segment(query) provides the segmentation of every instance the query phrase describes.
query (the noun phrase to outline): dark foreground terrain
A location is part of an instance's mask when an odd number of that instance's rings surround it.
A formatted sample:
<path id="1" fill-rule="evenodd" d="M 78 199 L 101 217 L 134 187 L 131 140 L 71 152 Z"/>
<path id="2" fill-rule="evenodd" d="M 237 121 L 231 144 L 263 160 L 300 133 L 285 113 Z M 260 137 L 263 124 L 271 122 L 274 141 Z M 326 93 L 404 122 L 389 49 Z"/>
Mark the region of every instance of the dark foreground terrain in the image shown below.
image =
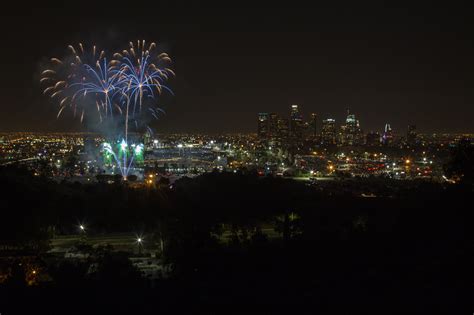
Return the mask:
<path id="1" fill-rule="evenodd" d="M 182 179 L 172 186 L 149 189 L 132 189 L 121 183 L 88 185 L 57 183 L 16 168 L 3 168 L 1 172 L 1 205 L 0 238 L 2 246 L 0 261 L 0 314 L 139 314 L 148 313 L 213 314 L 230 313 L 257 314 L 288 313 L 389 314 L 414 313 L 421 314 L 470 312 L 472 307 L 472 238 L 468 232 L 472 225 L 473 193 L 471 184 L 442 185 L 436 183 L 363 180 L 341 183 L 341 193 L 326 193 L 314 187 L 290 180 L 224 173 L 212 173 L 193 179 Z M 132 250 L 92 246 L 92 239 L 112 233 L 139 233 L 146 236 L 143 248 Z M 130 262 L 131 256 L 151 256 L 151 247 L 162 264 L 170 267 L 168 275 L 155 279 L 145 278 Z M 78 235 L 77 245 L 87 256 L 73 259 L 52 253 L 52 241 L 66 235 Z M 364 198 L 347 192 L 347 185 L 375 187 L 381 197 Z M 87 236 L 77 232 L 78 224 L 87 224 Z"/>

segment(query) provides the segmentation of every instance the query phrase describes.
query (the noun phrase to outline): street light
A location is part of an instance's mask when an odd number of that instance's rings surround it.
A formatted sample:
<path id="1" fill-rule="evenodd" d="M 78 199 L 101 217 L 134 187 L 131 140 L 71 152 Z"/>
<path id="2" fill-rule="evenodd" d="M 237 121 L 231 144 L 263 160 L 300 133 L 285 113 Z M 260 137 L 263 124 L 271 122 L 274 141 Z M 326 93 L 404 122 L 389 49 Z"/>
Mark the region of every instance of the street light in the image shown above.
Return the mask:
<path id="1" fill-rule="evenodd" d="M 142 237 L 137 237 L 136 241 L 138 246 L 138 252 L 140 256 L 141 254 L 143 239 Z"/>
<path id="2" fill-rule="evenodd" d="M 79 231 L 79 236 L 82 241 L 85 241 L 87 236 L 86 230 L 86 226 L 82 223 L 80 223 L 78 227 Z"/>

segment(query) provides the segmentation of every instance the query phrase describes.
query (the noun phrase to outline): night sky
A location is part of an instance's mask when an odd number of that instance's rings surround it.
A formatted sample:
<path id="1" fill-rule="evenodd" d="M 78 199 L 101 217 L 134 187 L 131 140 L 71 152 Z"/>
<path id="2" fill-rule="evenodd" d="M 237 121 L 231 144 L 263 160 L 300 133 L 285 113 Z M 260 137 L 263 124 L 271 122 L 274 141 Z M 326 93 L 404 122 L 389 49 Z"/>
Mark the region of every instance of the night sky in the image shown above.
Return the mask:
<path id="1" fill-rule="evenodd" d="M 396 132 L 405 133 L 407 123 L 416 124 L 420 132 L 474 132 L 474 40 L 472 11 L 465 7 L 396 7 L 385 5 L 380 0 L 376 5 L 351 7 L 338 2 L 339 6 L 306 8 L 291 0 L 286 6 L 257 7 L 257 1 L 231 6 L 223 2 L 222 7 L 161 4 L 156 0 L 151 7 L 141 1 L 129 2 L 129 6 L 99 7 L 79 1 L 70 1 L 67 8 L 33 7 L 2 10 L 0 23 L 2 39 L 0 89 L 0 131 L 59 131 L 84 130 L 79 121 L 66 116 L 56 120 L 57 105 L 42 95 L 38 82 L 41 67 L 49 57 L 63 57 L 68 44 L 94 44 L 110 50 L 125 49 L 130 40 L 144 39 L 158 43 L 172 56 L 177 77 L 171 84 L 177 96 L 163 104 L 167 114 L 152 125 L 157 132 L 254 132 L 257 112 L 275 112 L 288 116 L 290 104 L 300 104 L 306 118 L 311 111 L 323 118 L 333 117 L 340 123 L 348 106 L 357 115 L 364 131 L 381 130 L 386 122 L 391 123 Z"/>

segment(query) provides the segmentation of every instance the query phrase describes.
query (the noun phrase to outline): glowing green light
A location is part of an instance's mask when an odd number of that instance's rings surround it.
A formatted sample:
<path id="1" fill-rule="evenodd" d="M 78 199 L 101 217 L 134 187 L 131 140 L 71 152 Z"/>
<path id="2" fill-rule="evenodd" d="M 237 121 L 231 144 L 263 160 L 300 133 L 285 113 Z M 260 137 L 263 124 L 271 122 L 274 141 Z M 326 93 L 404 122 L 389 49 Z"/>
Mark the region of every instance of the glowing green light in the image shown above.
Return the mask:
<path id="1" fill-rule="evenodd" d="M 125 141 L 126 140 L 122 140 L 121 144 L 120 145 L 121 150 L 124 151 L 125 151 L 128 145 L 127 144 Z"/>
<path id="2" fill-rule="evenodd" d="M 135 148 L 135 153 L 136 155 L 140 155 L 142 153 L 143 149 L 142 145 L 137 145 Z"/>

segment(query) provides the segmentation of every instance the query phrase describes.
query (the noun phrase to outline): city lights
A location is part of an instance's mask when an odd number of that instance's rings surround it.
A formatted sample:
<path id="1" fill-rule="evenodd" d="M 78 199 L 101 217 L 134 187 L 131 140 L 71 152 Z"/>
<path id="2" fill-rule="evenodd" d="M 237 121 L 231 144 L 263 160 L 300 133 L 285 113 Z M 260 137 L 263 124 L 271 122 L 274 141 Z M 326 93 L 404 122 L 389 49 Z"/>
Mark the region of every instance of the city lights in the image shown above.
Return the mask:
<path id="1" fill-rule="evenodd" d="M 469 264 L 472 250 L 469 210 L 474 198 L 474 54 L 473 11 L 467 3 L 364 3 L 357 1 L 243 3 L 239 1 L 214 5 L 199 1 L 85 2 L 63 1 L 60 6 L 41 1 L 5 1 L 0 20 L 3 32 L 0 119 L 0 205 L 0 314 L 154 314 L 233 313 L 343 314 L 398 313 L 457 314 L 471 280 Z"/>

